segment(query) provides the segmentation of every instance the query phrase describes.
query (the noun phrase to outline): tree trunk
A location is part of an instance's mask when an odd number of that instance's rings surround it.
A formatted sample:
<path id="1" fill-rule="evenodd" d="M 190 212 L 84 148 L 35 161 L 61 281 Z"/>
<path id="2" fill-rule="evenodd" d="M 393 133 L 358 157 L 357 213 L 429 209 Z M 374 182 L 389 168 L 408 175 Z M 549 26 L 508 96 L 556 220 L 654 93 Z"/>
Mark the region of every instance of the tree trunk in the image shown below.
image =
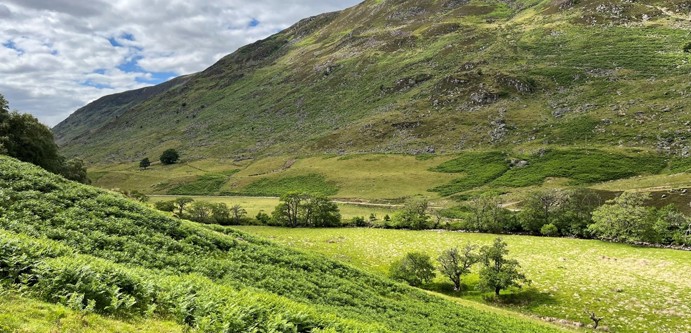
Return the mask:
<path id="1" fill-rule="evenodd" d="M 500 292 L 501 288 L 499 287 L 495 287 L 495 295 L 498 296 L 500 295 Z"/>

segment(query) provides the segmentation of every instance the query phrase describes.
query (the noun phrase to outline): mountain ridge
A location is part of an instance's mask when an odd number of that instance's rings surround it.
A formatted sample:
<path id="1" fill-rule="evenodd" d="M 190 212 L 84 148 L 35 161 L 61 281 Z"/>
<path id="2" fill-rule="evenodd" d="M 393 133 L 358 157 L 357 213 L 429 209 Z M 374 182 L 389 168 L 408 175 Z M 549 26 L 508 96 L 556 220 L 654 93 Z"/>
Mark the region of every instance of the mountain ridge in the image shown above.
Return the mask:
<path id="1" fill-rule="evenodd" d="M 520 149 L 554 144 L 623 145 L 682 154 L 688 151 L 689 115 L 687 106 L 691 88 L 684 78 L 691 70 L 688 53 L 683 51 L 691 25 L 683 15 L 687 5 L 684 1 L 463 1 L 367 1 L 346 10 L 310 17 L 279 33 L 239 49 L 202 72 L 158 86 L 156 94 L 127 102 L 85 106 L 53 129 L 66 155 L 83 157 L 93 164 L 136 160 L 174 146 L 191 159 L 214 157 L 238 159 L 281 154 L 366 153 L 449 153 L 485 147 Z M 90 124 L 77 129 L 73 124 Z"/>

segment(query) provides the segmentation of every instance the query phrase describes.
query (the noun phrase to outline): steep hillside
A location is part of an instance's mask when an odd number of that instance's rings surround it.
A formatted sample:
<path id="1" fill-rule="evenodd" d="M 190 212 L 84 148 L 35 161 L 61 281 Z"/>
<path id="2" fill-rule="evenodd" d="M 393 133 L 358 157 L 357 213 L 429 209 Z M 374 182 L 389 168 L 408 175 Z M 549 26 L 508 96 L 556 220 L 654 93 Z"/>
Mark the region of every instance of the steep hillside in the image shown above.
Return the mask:
<path id="1" fill-rule="evenodd" d="M 204 71 L 160 86 L 151 94 L 128 93 L 112 96 L 83 108 L 53 129 L 66 155 L 82 157 L 95 164 L 128 161 L 155 155 L 167 148 L 176 147 L 189 159 L 204 158 L 235 159 L 289 153 L 303 154 L 356 152 L 445 153 L 480 147 L 498 147 L 519 149 L 556 144 L 635 146 L 682 154 L 688 153 L 687 135 L 691 130 L 689 108 L 691 98 L 689 38 L 691 23 L 689 1 L 675 0 L 614 1 L 526 0 L 441 0 L 435 1 L 369 0 L 343 11 L 306 19 L 284 31 L 238 50 Z"/>
<path id="2" fill-rule="evenodd" d="M 170 320 L 203 332 L 547 332 L 559 332 L 557 328 L 526 318 L 479 308 L 468 303 L 457 304 L 358 270 L 320 256 L 294 251 L 238 231 L 217 226 L 205 226 L 170 218 L 114 193 L 67 181 L 32 165 L 0 155 L 0 291 L 20 289 L 24 295 L 52 303 L 60 303 L 85 315 L 91 313 L 127 319 L 135 323 L 148 318 Z M 0 316 L 0 329 L 31 331 L 30 323 L 17 323 L 14 316 L 6 318 L 4 304 Z M 9 309 L 24 317 L 26 300 L 9 300 Z M 36 321 L 43 320 L 38 312 Z"/>

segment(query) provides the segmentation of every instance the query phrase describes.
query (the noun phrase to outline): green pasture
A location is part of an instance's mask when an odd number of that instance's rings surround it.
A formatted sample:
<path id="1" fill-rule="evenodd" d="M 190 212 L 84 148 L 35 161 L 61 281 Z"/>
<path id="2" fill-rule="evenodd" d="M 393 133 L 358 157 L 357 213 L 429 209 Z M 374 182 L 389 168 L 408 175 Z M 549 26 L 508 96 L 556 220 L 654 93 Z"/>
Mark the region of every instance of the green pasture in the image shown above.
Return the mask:
<path id="1" fill-rule="evenodd" d="M 518 259 L 532 284 L 525 291 L 517 291 L 507 306 L 525 313 L 586 323 L 590 322 L 583 309 L 588 309 L 605 318 L 601 324 L 616 332 L 691 332 L 691 281 L 688 277 L 691 272 L 691 252 L 675 250 L 647 248 L 589 240 L 520 236 L 503 236 L 509 245 L 510 256 Z M 411 251 L 423 251 L 435 258 L 442 250 L 454 246 L 462 246 L 468 242 L 483 245 L 489 244 L 496 235 L 453 232 L 364 229 L 290 229 L 267 227 L 238 227 L 238 229 L 268 238 L 290 247 L 317 252 L 377 274 L 385 275 L 391 262 Z M 481 295 L 472 289 L 478 277 L 473 274 L 463 280 L 471 288 L 455 296 L 467 299 L 482 301 Z M 432 288 L 450 293 L 444 278 L 438 276 Z"/>
<path id="2" fill-rule="evenodd" d="M 255 216 L 261 211 L 270 214 L 279 202 L 278 197 L 259 197 L 237 196 L 190 196 L 195 200 L 216 203 L 224 203 L 229 206 L 239 205 L 247 211 L 247 215 L 251 217 Z M 358 216 L 369 218 L 370 214 L 374 214 L 377 219 L 383 219 L 385 215 L 391 216 L 398 209 L 397 206 L 379 205 L 373 205 L 354 203 L 337 202 L 343 219 L 349 219 Z M 157 195 L 153 195 L 149 197 L 152 203 L 174 199 L 182 196 Z"/>

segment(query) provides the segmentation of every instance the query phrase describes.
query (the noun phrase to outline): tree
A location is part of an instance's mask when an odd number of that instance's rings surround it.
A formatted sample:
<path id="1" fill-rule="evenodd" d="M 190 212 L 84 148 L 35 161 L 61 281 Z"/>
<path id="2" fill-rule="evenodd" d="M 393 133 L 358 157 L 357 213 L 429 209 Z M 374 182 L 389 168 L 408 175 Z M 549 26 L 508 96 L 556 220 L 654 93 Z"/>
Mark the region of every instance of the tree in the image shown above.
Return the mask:
<path id="1" fill-rule="evenodd" d="M 260 212 L 255 216 L 256 220 L 263 224 L 267 224 L 270 220 L 270 216 L 263 211 L 264 210 L 260 210 Z"/>
<path id="2" fill-rule="evenodd" d="M 195 201 L 190 204 L 188 210 L 190 219 L 197 222 L 208 223 L 212 221 L 214 204 L 202 201 Z"/>
<path id="3" fill-rule="evenodd" d="M 164 151 L 160 157 L 160 162 L 165 165 L 168 165 L 176 163 L 179 159 L 179 155 L 177 151 L 174 149 L 168 149 Z"/>
<path id="4" fill-rule="evenodd" d="M 609 200 L 603 205 L 593 211 L 593 223 L 588 228 L 595 237 L 602 239 L 623 242 L 632 242 L 649 241 L 654 233 L 653 225 L 655 218 L 655 211 L 645 206 L 645 201 L 649 199 L 649 194 L 645 193 L 625 192 L 613 200 Z"/>
<path id="5" fill-rule="evenodd" d="M 551 223 L 560 213 L 560 211 L 568 200 L 568 195 L 565 191 L 555 189 L 532 192 L 523 203 L 523 208 L 520 214 L 521 224 L 525 230 L 537 235 L 543 226 Z"/>
<path id="6" fill-rule="evenodd" d="M 314 227 L 335 227 L 341 225 L 341 215 L 338 207 L 336 204 L 325 197 L 321 196 L 314 196 L 306 204 L 305 210 L 309 210 L 310 212 L 309 218 L 304 221 L 306 225 Z"/>
<path id="7" fill-rule="evenodd" d="M 139 164 L 140 169 L 145 170 L 152 164 L 147 156 L 146 158 L 142 159 Z"/>
<path id="8" fill-rule="evenodd" d="M 0 125 L 0 137 L 2 141 L 3 150 L 9 155 L 22 161 L 31 163 L 39 166 L 53 173 L 60 174 L 63 170 L 65 158 L 58 154 L 58 147 L 54 141 L 53 135 L 49 128 L 39 122 L 36 118 L 29 114 L 20 114 L 16 112 L 8 113 L 3 109 L 2 121 Z"/>
<path id="9" fill-rule="evenodd" d="M 507 213 L 506 209 L 501 207 L 502 201 L 500 196 L 494 193 L 489 192 L 481 194 L 481 195 L 470 200 L 467 205 L 471 213 L 470 224 L 471 228 L 475 231 L 497 233 L 503 231 Z"/>
<path id="10" fill-rule="evenodd" d="M 402 258 L 393 262 L 390 268 L 389 274 L 391 278 L 404 281 L 413 286 L 419 286 L 426 283 L 431 282 L 435 275 L 434 267 L 429 256 L 423 253 L 415 252 L 411 252 Z"/>
<path id="11" fill-rule="evenodd" d="M 290 192 L 280 197 L 280 202 L 272 213 L 272 217 L 277 224 L 292 227 L 297 227 L 299 224 L 299 214 L 301 203 L 305 194 L 294 192 Z"/>
<path id="12" fill-rule="evenodd" d="M 568 199 L 561 205 L 563 205 L 559 215 L 552 222 L 563 235 L 568 235 L 580 237 L 588 237 L 587 226 L 592 223 L 592 212 L 603 203 L 602 199 L 598 193 L 592 190 L 583 188 L 567 191 Z"/>
<path id="13" fill-rule="evenodd" d="M 398 227 L 403 228 L 408 228 L 416 230 L 424 229 L 428 223 L 429 217 L 426 213 L 430 202 L 425 198 L 414 198 L 406 201 L 402 212 L 401 212 L 395 217 L 395 221 Z"/>
<path id="14" fill-rule="evenodd" d="M 176 216 L 181 219 L 184 215 L 184 210 L 187 205 L 195 201 L 193 199 L 189 197 L 181 197 L 174 200 L 173 201 L 174 206 L 177 211 Z"/>
<path id="15" fill-rule="evenodd" d="M 228 206 L 224 203 L 216 203 L 211 205 L 211 209 L 212 219 L 217 223 L 223 225 L 231 223 L 231 212 Z"/>
<path id="16" fill-rule="evenodd" d="M 480 289 L 493 290 L 498 297 L 501 291 L 512 286 L 521 287 L 522 283 L 529 283 L 525 276 L 517 270 L 520 266 L 517 260 L 504 257 L 508 254 L 507 244 L 500 238 L 496 238 L 492 246 L 483 246 L 480 250 L 480 260 L 483 265 L 479 273 L 480 281 L 478 286 Z"/>
<path id="17" fill-rule="evenodd" d="M 453 282 L 455 292 L 461 289 L 461 276 L 469 273 L 472 266 L 479 261 L 479 256 L 475 251 L 478 247 L 469 243 L 461 250 L 456 247 L 443 251 L 437 259 L 441 273 L 448 277 Z"/>
<path id="18" fill-rule="evenodd" d="M 172 212 L 175 210 L 176 206 L 174 200 L 170 200 L 168 201 L 162 201 L 156 202 L 154 203 L 154 207 L 158 210 L 168 212 Z"/>
<path id="19" fill-rule="evenodd" d="M 246 210 L 239 205 L 237 204 L 236 204 L 231 207 L 230 208 L 230 213 L 235 224 L 240 224 L 241 219 L 247 214 Z"/>
<path id="20" fill-rule="evenodd" d="M 61 173 L 65 178 L 85 184 L 89 184 L 90 181 L 87 175 L 87 170 L 84 163 L 81 159 L 71 159 L 63 165 Z"/>

